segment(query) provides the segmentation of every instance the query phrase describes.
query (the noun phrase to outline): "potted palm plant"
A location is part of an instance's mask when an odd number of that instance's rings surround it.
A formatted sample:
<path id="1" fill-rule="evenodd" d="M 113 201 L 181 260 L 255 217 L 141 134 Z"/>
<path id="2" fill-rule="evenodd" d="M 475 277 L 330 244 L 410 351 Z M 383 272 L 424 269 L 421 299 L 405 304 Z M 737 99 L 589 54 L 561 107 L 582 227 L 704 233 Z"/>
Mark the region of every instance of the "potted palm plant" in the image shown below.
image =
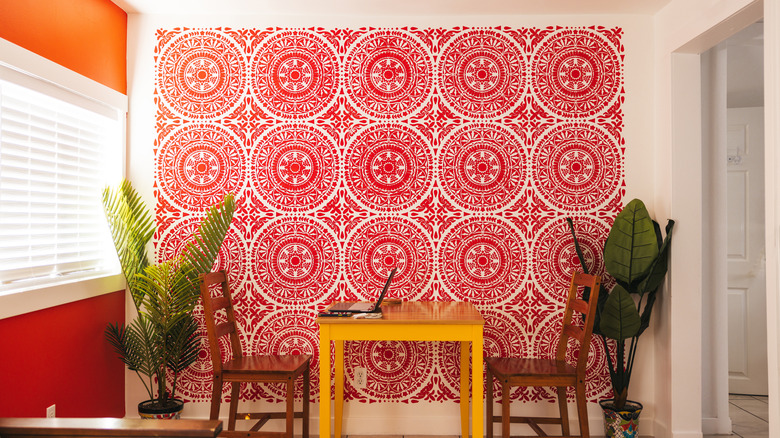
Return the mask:
<path id="1" fill-rule="evenodd" d="M 234 197 L 228 193 L 220 203 L 211 208 L 180 255 L 155 265 L 150 263 L 146 248 L 156 229 L 150 213 L 130 183 L 125 180 L 116 189 L 106 188 L 103 194 L 103 206 L 127 286 L 138 314 L 130 324 L 109 324 L 104 332 L 107 339 L 126 366 L 137 374 L 144 385 L 150 399 L 138 404 L 139 415 L 144 418 L 178 418 L 184 403 L 176 398 L 176 386 L 179 374 L 196 360 L 201 347 L 201 340 L 197 333 L 198 325 L 192 314 L 199 298 L 198 275 L 211 270 L 231 222 L 235 208 Z"/>
<path id="2" fill-rule="evenodd" d="M 623 436 L 637 436 L 638 419 L 642 409 L 642 404 L 627 399 L 629 385 L 635 361 L 639 337 L 649 326 L 652 309 L 657 297 L 657 292 L 666 275 L 674 220 L 667 220 L 665 239 L 658 223 L 651 218 L 643 202 L 634 198 L 616 217 L 604 246 L 604 259 L 606 272 L 615 279 L 616 284 L 609 293 L 600 291 L 597 316 L 594 326 L 594 333 L 600 335 L 607 359 L 614 398 L 600 401 L 605 419 L 605 432 L 608 437 Z M 588 269 L 579 246 L 571 219 L 567 219 L 571 230 L 579 260 L 586 274 Z"/>

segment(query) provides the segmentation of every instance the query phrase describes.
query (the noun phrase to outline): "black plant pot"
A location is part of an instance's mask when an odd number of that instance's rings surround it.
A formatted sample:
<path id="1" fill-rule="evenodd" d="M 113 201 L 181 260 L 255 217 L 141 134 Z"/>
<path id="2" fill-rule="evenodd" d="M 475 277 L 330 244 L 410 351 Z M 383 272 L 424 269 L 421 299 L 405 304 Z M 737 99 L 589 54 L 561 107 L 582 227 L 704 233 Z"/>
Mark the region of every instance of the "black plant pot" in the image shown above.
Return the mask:
<path id="1" fill-rule="evenodd" d="M 138 404 L 138 410 L 139 414 L 142 419 L 179 419 L 184 405 L 183 401 L 176 399 L 170 399 L 166 404 L 161 406 L 154 400 L 147 400 Z"/>
<path id="2" fill-rule="evenodd" d="M 626 401 L 625 407 L 619 410 L 615 409 L 613 399 L 607 399 L 599 402 L 602 408 L 604 416 L 605 436 L 609 438 L 634 438 L 639 437 L 638 430 L 639 416 L 643 408 L 642 403 L 631 401 Z"/>

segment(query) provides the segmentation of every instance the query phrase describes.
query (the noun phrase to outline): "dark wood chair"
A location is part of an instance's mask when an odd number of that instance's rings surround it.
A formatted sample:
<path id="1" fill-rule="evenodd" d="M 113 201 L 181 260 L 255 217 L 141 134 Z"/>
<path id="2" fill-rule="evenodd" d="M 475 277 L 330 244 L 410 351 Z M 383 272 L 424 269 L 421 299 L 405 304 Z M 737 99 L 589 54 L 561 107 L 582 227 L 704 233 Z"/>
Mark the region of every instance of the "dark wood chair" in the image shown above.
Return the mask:
<path id="1" fill-rule="evenodd" d="M 238 335 L 236 320 L 226 273 L 223 270 L 199 275 L 201 296 L 203 302 L 211 357 L 214 371 L 213 390 L 210 419 L 214 420 L 218 419 L 221 402 L 222 385 L 226 382 L 232 383 L 230 407 L 228 426 L 221 436 L 274 436 L 292 438 L 294 418 L 302 418 L 302 438 L 309 438 L 310 355 L 264 355 L 244 356 Z M 238 412 L 240 382 L 252 382 L 267 383 L 282 382 L 286 384 L 286 410 L 282 412 Z M 259 432 L 260 428 L 271 419 L 286 419 L 286 432 Z M 296 412 L 294 408 L 294 383 L 301 375 L 303 379 L 303 400 L 302 411 Z M 228 336 L 233 354 L 231 359 L 223 361 L 220 351 L 219 339 Z M 235 431 L 236 419 L 257 420 L 249 431 Z M 219 287 L 218 295 L 212 299 L 212 287 Z M 224 315 L 218 316 L 219 311 L 224 311 Z"/>
<path id="2" fill-rule="evenodd" d="M 600 287 L 600 277 L 575 272 L 572 276 L 564 314 L 561 335 L 554 358 L 516 358 L 486 357 L 487 371 L 486 405 L 487 438 L 492 438 L 494 423 L 500 422 L 502 426 L 502 438 L 510 438 L 510 423 L 525 423 L 539 436 L 549 436 L 541 429 L 540 424 L 560 424 L 563 437 L 589 437 L 589 431 L 586 405 L 585 380 L 587 360 Z M 559 417 L 534 417 L 510 416 L 510 389 L 517 386 L 556 387 L 559 407 Z M 566 387 L 575 387 L 580 435 L 571 435 L 568 416 Z M 493 377 L 500 381 L 502 396 L 501 405 L 501 416 L 493 416 Z M 576 339 L 579 349 L 576 366 L 570 365 L 565 360 L 569 339 Z M 578 287 L 591 288 L 588 302 L 577 298 Z M 582 314 L 582 318 L 574 316 L 575 312 Z M 575 324 L 579 320 L 581 324 Z"/>

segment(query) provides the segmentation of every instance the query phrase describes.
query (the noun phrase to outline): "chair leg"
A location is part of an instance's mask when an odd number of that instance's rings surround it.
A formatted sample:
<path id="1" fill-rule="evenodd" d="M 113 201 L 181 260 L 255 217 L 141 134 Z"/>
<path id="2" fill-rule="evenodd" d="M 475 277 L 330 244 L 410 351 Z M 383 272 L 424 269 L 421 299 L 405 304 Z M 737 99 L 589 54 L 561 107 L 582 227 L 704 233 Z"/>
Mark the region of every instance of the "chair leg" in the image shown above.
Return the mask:
<path id="1" fill-rule="evenodd" d="M 510 391 L 511 387 L 504 381 L 502 381 L 502 438 L 510 438 Z"/>
<path id="2" fill-rule="evenodd" d="M 566 391 L 566 387 L 556 387 L 557 391 L 559 410 L 559 414 L 561 422 L 562 434 L 564 436 L 570 436 L 570 429 L 568 413 L 567 396 Z"/>
<path id="3" fill-rule="evenodd" d="M 229 414 L 228 423 L 228 430 L 235 430 L 239 395 L 240 387 L 240 382 L 232 382 L 231 397 Z"/>
<path id="4" fill-rule="evenodd" d="M 303 404 L 302 409 L 303 413 L 302 428 L 302 438 L 309 438 L 309 415 L 310 381 L 310 374 L 309 365 L 308 362 L 303 374 Z"/>
<path id="5" fill-rule="evenodd" d="M 286 423 L 285 434 L 286 438 L 293 438 L 294 424 L 294 385 L 295 381 L 292 375 L 287 380 L 286 387 L 287 385 L 286 410 Z"/>
<path id="6" fill-rule="evenodd" d="M 213 388 L 211 405 L 210 416 L 210 420 L 218 420 L 219 414 L 221 403 L 221 398 L 222 388 L 223 384 L 221 376 L 215 375 L 213 381 Z"/>
<path id="7" fill-rule="evenodd" d="M 493 375 L 489 366 L 488 365 L 486 372 L 486 387 L 485 391 L 486 399 L 486 420 L 487 425 L 486 430 L 486 438 L 493 438 L 493 431 L 494 427 L 493 416 Z"/>
<path id="8" fill-rule="evenodd" d="M 583 438 L 589 438 L 589 430 L 587 408 L 586 390 L 584 381 L 579 380 L 575 388 L 576 390 L 576 400 L 580 431 L 579 435 Z"/>

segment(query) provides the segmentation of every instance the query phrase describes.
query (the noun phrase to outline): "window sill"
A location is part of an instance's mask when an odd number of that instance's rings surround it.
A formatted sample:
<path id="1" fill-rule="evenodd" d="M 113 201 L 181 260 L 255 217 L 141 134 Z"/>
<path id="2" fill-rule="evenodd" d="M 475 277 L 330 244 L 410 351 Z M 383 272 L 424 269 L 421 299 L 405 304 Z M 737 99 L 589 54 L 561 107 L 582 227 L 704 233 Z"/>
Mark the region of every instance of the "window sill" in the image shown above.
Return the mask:
<path id="1" fill-rule="evenodd" d="M 0 296 L 0 320 L 11 317 L 31 312 L 61 305 L 125 289 L 125 282 L 122 273 L 96 278 L 79 280 L 73 282 L 18 291 Z"/>

